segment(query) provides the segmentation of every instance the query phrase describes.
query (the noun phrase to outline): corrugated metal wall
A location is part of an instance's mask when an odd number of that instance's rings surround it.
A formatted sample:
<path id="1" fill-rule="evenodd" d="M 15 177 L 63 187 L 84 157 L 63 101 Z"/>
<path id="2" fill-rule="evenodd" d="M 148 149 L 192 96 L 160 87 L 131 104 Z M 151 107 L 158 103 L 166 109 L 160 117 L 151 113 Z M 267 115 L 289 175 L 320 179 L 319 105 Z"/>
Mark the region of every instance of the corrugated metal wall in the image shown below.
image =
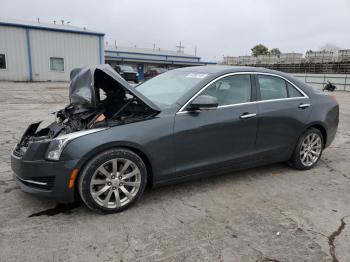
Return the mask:
<path id="1" fill-rule="evenodd" d="M 0 80 L 19 81 L 29 81 L 28 59 L 26 41 L 26 30 L 21 28 L 17 28 L 5 26 L 0 26 L 0 53 L 5 53 L 7 65 L 7 69 L 4 70 L 0 69 Z"/>
<path id="2" fill-rule="evenodd" d="M 33 77 L 33 81 L 44 81 L 48 80 L 57 81 L 65 81 L 69 80 L 69 74 L 72 69 L 77 67 L 95 65 L 100 63 L 99 36 L 91 35 L 86 35 L 74 33 L 54 32 L 40 30 L 34 29 L 30 29 L 30 36 L 32 55 Z M 50 57 L 55 57 L 64 58 L 64 65 L 65 67 L 64 72 L 50 71 L 49 62 L 50 64 Z"/>
<path id="3" fill-rule="evenodd" d="M 104 63 L 103 36 L 75 33 L 70 33 L 19 27 L 6 26 L 0 25 L 0 53 L 5 53 L 7 65 L 7 69 L 3 70 L 0 69 L 0 80 L 15 81 L 30 81 L 30 68 L 28 56 L 28 42 L 30 47 L 32 74 L 32 81 L 69 81 L 69 77 L 70 71 L 74 68 L 84 66 L 89 66 Z M 50 57 L 64 58 L 64 72 L 54 71 L 50 71 Z"/>

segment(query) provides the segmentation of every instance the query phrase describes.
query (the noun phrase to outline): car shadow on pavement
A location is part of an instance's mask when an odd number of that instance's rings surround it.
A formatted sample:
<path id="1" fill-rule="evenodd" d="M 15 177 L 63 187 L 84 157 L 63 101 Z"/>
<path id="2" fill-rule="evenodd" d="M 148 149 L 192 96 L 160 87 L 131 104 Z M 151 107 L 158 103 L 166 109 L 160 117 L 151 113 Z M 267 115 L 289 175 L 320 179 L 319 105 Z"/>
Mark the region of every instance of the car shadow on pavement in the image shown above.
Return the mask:
<path id="1" fill-rule="evenodd" d="M 77 201 L 75 202 L 66 204 L 62 203 L 58 203 L 54 208 L 47 209 L 36 213 L 34 213 L 28 216 L 28 218 L 32 217 L 43 216 L 43 215 L 50 216 L 55 216 L 55 215 L 63 213 L 64 214 L 72 214 L 72 210 L 81 206 L 82 206 L 82 202 L 81 201 Z"/>

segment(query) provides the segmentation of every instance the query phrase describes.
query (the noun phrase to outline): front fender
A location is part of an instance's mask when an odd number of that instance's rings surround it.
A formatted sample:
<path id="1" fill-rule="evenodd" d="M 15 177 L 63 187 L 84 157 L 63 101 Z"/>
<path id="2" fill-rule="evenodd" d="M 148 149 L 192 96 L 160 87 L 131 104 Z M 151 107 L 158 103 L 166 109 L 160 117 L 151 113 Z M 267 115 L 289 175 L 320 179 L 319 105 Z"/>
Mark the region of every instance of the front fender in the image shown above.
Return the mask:
<path id="1" fill-rule="evenodd" d="M 145 121 L 132 123 L 118 126 L 111 127 L 105 130 L 79 137 L 69 142 L 63 151 L 61 157 L 62 160 L 79 160 L 76 168 L 81 169 L 87 161 L 99 153 L 112 148 L 119 147 L 125 147 L 133 149 L 142 153 L 147 159 L 151 165 L 155 181 L 157 177 L 173 172 L 175 168 L 173 154 L 172 133 L 173 135 L 173 120 L 170 118 L 156 118 Z"/>

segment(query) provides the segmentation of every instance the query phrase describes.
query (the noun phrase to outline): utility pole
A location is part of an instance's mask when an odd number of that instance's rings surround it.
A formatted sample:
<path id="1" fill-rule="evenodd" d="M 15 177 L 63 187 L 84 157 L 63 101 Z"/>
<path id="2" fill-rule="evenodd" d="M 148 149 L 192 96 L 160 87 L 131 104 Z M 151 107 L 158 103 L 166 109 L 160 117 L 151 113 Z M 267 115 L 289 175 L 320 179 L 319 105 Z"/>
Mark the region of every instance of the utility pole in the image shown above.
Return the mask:
<path id="1" fill-rule="evenodd" d="M 178 46 L 175 46 L 178 48 L 177 52 L 182 53 L 183 53 L 182 49 L 184 49 L 184 46 L 182 46 L 182 42 L 180 41 Z"/>
<path id="2" fill-rule="evenodd" d="M 197 46 L 195 44 L 195 56 L 197 56 Z"/>

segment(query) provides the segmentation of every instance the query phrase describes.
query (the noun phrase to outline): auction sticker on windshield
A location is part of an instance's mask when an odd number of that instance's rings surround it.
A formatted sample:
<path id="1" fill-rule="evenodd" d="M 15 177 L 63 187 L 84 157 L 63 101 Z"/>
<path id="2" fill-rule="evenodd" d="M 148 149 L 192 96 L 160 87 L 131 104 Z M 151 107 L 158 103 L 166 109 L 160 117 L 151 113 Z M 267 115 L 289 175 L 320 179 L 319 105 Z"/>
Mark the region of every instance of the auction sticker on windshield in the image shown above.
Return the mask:
<path id="1" fill-rule="evenodd" d="M 208 74 L 195 73 L 191 73 L 186 76 L 188 78 L 205 78 Z"/>

